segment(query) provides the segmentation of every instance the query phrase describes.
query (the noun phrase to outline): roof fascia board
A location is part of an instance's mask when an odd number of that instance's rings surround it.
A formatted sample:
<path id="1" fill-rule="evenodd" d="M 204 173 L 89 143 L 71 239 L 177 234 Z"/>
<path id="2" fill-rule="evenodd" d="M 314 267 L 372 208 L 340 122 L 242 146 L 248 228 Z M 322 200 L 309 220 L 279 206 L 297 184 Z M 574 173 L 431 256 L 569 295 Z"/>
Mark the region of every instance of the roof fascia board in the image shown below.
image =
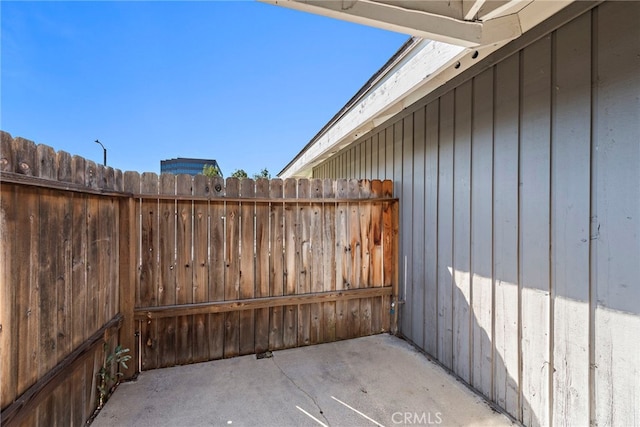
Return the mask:
<path id="1" fill-rule="evenodd" d="M 501 22 L 488 25 L 481 22 L 460 20 L 447 16 L 415 9 L 409 9 L 401 6 L 367 0 L 353 0 L 349 2 L 325 0 L 260 0 L 264 2 L 356 23 L 367 25 L 437 41 L 468 47 L 473 47 L 505 40 L 510 40 L 522 35 L 517 15 L 511 15 L 498 18 Z"/>
<path id="2" fill-rule="evenodd" d="M 352 106 L 340 119 L 317 139 L 278 175 L 283 178 L 295 176 L 308 176 L 313 166 L 351 143 L 408 106 L 404 99 L 419 87 L 424 86 L 430 81 L 438 77 L 438 81 L 447 78 L 442 75 L 444 69 L 458 70 L 454 65 L 470 51 L 464 47 L 422 39 L 400 63 L 395 65 L 361 100 Z"/>
<path id="3" fill-rule="evenodd" d="M 415 104 L 422 99 L 448 86 L 449 82 L 465 74 L 479 62 L 484 62 L 490 56 L 494 58 L 496 53 L 507 44 L 515 49 L 523 45 L 517 41 L 504 41 L 475 49 L 460 49 L 458 54 L 450 58 L 442 67 L 420 79 L 420 73 L 402 78 L 397 74 L 402 67 L 407 67 L 407 63 L 417 61 L 417 52 L 412 52 L 399 64 L 382 73 L 383 77 L 376 85 L 366 92 L 359 102 L 349 108 L 345 114 L 313 138 L 301 152 L 280 172 L 279 176 L 284 178 L 293 176 L 306 177 L 311 176 L 313 168 L 344 148 L 391 119 L 397 114 Z M 565 0 L 561 1 L 544 1 L 545 4 L 554 3 L 553 7 L 542 7 L 539 1 L 534 7 L 529 1 L 511 1 L 511 6 L 518 5 L 523 8 L 520 12 L 524 21 L 523 30 L 536 27 L 534 34 L 526 36 L 527 44 L 534 38 L 556 28 L 601 3 L 604 0 L 584 1 Z M 387 94 L 389 104 L 375 111 L 370 110 L 374 103 L 366 103 L 367 111 L 362 108 L 365 100 L 375 97 L 372 91 L 388 89 L 384 84 L 389 81 L 405 79 L 411 79 L 413 86 L 401 94 L 396 92 Z M 429 41 L 423 40 L 411 49 L 423 51 Z M 360 114 L 357 121 L 353 119 L 354 109 Z M 434 50 L 444 43 L 432 42 Z M 420 68 L 413 66 L 413 71 Z M 510 48 L 504 55 L 512 51 Z M 538 25 L 544 21 L 544 25 Z M 498 59 L 490 62 L 495 63 Z"/>

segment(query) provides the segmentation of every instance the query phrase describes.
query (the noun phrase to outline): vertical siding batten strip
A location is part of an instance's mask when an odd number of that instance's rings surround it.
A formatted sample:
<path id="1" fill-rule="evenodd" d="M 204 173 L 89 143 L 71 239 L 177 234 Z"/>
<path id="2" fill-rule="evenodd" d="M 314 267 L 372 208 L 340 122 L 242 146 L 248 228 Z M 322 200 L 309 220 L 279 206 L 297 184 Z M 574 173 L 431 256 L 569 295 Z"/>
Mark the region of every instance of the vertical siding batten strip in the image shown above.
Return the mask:
<path id="1" fill-rule="evenodd" d="M 589 291 L 589 236 L 591 123 L 591 76 L 589 71 L 591 67 L 591 47 L 590 14 L 585 14 L 555 32 L 553 57 L 555 68 L 552 99 L 551 244 L 552 297 L 550 338 L 553 373 L 551 380 L 553 397 L 551 409 L 552 424 L 589 424 L 589 347 L 588 328 L 583 327 L 589 323 L 588 295 Z"/>
<path id="2" fill-rule="evenodd" d="M 597 241 L 593 239 L 597 231 L 597 182 L 598 174 L 597 153 L 598 145 L 596 139 L 598 132 L 597 108 L 598 102 L 598 94 L 597 81 L 599 57 L 598 50 L 598 8 L 591 11 L 591 47 L 591 74 L 590 78 L 591 90 L 590 118 L 591 122 L 590 131 L 590 181 L 589 242 L 589 318 L 588 328 L 589 338 L 588 344 L 589 374 L 589 425 L 595 425 L 597 419 L 596 408 L 596 374 L 595 370 L 596 356 L 596 332 L 595 317 L 597 297 L 596 287 L 597 283 Z"/>

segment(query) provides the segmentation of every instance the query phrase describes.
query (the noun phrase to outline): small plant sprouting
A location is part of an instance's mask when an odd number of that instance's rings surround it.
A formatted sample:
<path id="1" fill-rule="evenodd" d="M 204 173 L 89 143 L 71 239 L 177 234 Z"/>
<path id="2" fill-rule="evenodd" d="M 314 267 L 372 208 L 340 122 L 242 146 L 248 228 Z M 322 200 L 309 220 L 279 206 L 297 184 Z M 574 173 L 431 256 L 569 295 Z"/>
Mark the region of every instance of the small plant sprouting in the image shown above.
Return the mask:
<path id="1" fill-rule="evenodd" d="M 98 409 L 101 409 L 104 405 L 110 394 L 111 389 L 119 382 L 118 380 L 123 374 L 118 371 L 119 365 L 124 368 L 128 368 L 126 362 L 130 360 L 131 356 L 127 354 L 130 350 L 128 348 L 124 348 L 120 345 L 116 346 L 113 352 L 109 352 L 109 346 L 105 341 L 104 345 L 105 359 L 98 373 Z"/>

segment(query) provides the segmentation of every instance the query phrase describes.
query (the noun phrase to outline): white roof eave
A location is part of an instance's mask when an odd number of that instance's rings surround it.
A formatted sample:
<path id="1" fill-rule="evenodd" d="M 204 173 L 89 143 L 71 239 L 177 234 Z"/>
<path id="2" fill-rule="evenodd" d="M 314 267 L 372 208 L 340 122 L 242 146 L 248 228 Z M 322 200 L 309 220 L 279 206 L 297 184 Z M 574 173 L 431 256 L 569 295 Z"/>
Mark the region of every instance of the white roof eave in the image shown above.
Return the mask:
<path id="1" fill-rule="evenodd" d="M 512 40 L 512 36 L 476 47 L 471 47 L 466 43 L 455 45 L 441 41 L 424 39 L 408 47 L 401 61 L 387 65 L 388 69 L 381 71 L 377 82 L 365 92 L 351 105 L 345 106 L 345 112 L 332 122 L 305 147 L 278 175 L 283 178 L 294 177 L 311 177 L 313 168 L 331 156 L 354 142 L 367 133 L 424 97 Z M 571 4 L 575 0 L 546 1 L 542 0 L 510 0 L 506 7 L 495 9 L 489 17 L 493 19 L 511 17 L 507 20 L 493 21 L 497 26 L 506 21 L 511 28 L 514 24 L 512 20 L 517 19 L 519 30 L 508 34 L 522 34 Z M 313 12 L 309 8 L 325 3 L 309 0 L 259 0 L 266 2 Z M 338 13 L 337 18 L 352 20 L 352 14 L 345 18 Z M 370 4 L 369 0 L 351 1 L 354 5 L 359 2 Z M 484 24 L 492 23 L 488 19 Z"/>

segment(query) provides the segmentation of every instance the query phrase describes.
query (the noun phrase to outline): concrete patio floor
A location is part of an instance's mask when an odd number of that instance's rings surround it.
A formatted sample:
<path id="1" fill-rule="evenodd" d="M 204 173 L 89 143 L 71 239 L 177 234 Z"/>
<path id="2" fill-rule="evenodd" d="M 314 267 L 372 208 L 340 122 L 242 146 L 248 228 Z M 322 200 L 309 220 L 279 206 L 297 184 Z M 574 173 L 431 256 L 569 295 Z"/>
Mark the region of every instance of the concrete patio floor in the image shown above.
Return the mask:
<path id="1" fill-rule="evenodd" d="M 190 365 L 142 372 L 136 382 L 121 384 L 94 421 L 93 427 L 112 426 L 362 426 L 427 425 L 458 426 L 505 426 L 513 424 L 507 417 L 492 410 L 484 400 L 413 348 L 410 344 L 394 336 L 384 334 L 351 340 L 273 352 L 273 358 L 258 359 L 253 355 Z"/>

